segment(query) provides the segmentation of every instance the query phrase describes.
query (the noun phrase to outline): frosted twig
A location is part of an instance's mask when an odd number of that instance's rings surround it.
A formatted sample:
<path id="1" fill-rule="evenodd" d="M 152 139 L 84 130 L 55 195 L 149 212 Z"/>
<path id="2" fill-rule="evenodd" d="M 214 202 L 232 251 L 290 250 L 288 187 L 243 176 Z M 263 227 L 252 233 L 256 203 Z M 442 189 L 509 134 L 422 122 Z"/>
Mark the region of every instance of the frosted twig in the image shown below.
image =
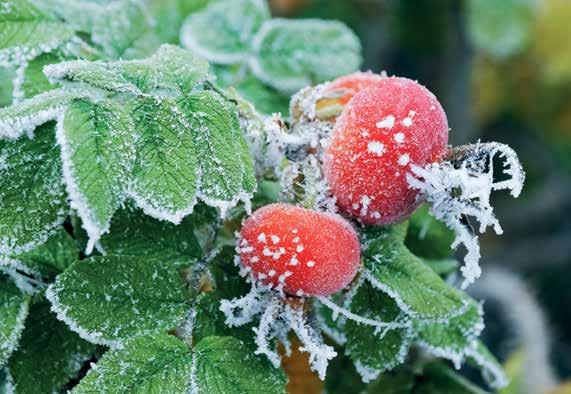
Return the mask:
<path id="1" fill-rule="evenodd" d="M 257 346 L 256 354 L 265 354 L 275 368 L 279 367 L 281 360 L 279 355 L 275 351 L 271 350 L 268 341 L 272 339 L 271 330 L 272 324 L 280 312 L 281 308 L 280 300 L 273 299 L 267 306 L 261 317 L 259 327 L 253 329 L 256 334 L 255 342 Z"/>
<path id="2" fill-rule="evenodd" d="M 384 322 L 359 316 L 340 306 L 325 297 L 320 296 L 316 297 L 321 303 L 328 307 L 335 312 L 341 315 L 346 317 L 347 319 L 352 320 L 359 324 L 362 324 L 374 327 L 378 329 L 389 329 L 404 328 L 410 325 L 406 323 Z"/>
<path id="3" fill-rule="evenodd" d="M 268 293 L 257 287 L 256 282 L 252 280 L 252 288 L 248 294 L 240 298 L 235 298 L 231 300 L 222 300 L 219 309 L 226 315 L 225 323 L 230 327 L 243 325 L 252 321 L 256 315 L 262 312 L 268 301 Z"/>
<path id="4" fill-rule="evenodd" d="M 290 316 L 292 329 L 295 333 L 303 345 L 303 346 L 299 348 L 300 351 L 309 353 L 309 360 L 310 368 L 317 373 L 320 379 L 324 380 L 329 360 L 333 359 L 337 354 L 332 346 L 324 344 L 320 332 L 312 328 L 307 322 L 303 315 L 303 310 L 295 310 L 288 306 L 285 307 L 286 311 Z"/>

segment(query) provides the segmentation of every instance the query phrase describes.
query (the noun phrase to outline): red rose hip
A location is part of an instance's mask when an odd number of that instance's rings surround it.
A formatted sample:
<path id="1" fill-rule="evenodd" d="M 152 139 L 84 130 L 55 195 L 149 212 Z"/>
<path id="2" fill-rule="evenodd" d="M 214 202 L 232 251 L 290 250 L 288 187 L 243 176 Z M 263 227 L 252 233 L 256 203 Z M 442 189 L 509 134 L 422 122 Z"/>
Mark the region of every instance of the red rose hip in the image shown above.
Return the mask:
<path id="1" fill-rule="evenodd" d="M 238 243 L 241 266 L 250 268 L 255 278 L 265 284 L 276 286 L 283 284 L 284 291 L 291 295 L 329 295 L 342 289 L 350 283 L 356 274 L 360 263 L 360 244 L 355 231 L 347 221 L 336 214 L 313 211 L 286 204 L 271 204 L 258 210 L 244 222 Z"/>
<path id="2" fill-rule="evenodd" d="M 429 163 L 440 161 L 446 151 L 448 138 L 448 125 L 445 113 L 435 96 L 423 86 L 414 81 L 405 78 L 391 77 L 378 80 L 373 87 L 362 89 L 348 102 L 336 123 L 325 159 L 325 172 L 332 194 L 336 197 L 338 206 L 345 212 L 360 219 L 364 224 L 386 224 L 399 221 L 409 216 L 420 203 L 417 199 L 417 191 L 409 188 L 406 175 L 411 165 L 424 166 Z"/>

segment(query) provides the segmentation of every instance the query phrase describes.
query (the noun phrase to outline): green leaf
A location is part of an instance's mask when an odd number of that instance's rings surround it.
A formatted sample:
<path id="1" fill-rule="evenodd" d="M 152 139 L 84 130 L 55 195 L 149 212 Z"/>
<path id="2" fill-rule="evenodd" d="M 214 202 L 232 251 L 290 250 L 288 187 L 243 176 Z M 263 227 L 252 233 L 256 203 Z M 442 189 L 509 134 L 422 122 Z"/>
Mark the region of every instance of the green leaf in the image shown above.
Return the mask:
<path id="1" fill-rule="evenodd" d="M 348 319 L 345 326 L 345 331 L 347 339 L 346 350 L 356 367 L 364 382 L 373 381 L 381 372 L 391 369 L 404 362 L 413 337 L 411 327 L 406 318 L 393 299 L 365 282 L 360 286 L 351 302 L 350 309 L 355 315 L 388 323 L 403 323 L 402 327 L 381 329 L 357 323 L 353 320 Z"/>
<path id="2" fill-rule="evenodd" d="M 255 181 L 253 167 L 244 139 L 241 134 L 236 107 L 223 99 L 220 95 L 212 91 L 203 91 L 189 96 L 180 101 L 180 106 L 188 119 L 193 133 L 195 148 L 200 159 L 202 177 L 199 197 L 211 206 L 220 207 L 223 212 L 230 206 L 234 206 L 239 198 L 245 198 L 243 194 L 252 194 L 255 188 Z"/>
<path id="3" fill-rule="evenodd" d="M 13 262 L 14 266 L 25 271 L 41 275 L 51 281 L 57 275 L 65 270 L 72 263 L 79 259 L 80 255 L 77 244 L 73 238 L 62 228 L 57 231 L 43 244 L 28 252 L 15 256 L 11 256 L 8 260 Z"/>
<path id="4" fill-rule="evenodd" d="M 186 394 L 188 391 L 192 365 L 191 353 L 182 341 L 172 336 L 165 334 L 157 334 L 134 338 L 126 342 L 123 348 L 109 351 L 105 354 L 72 391 L 73 394 L 92 393 L 134 393 L 157 394 L 163 393 L 176 394 Z"/>
<path id="5" fill-rule="evenodd" d="M 482 306 L 473 300 L 469 300 L 464 313 L 453 317 L 446 321 L 441 323 L 435 322 L 419 321 L 415 322 L 415 330 L 418 334 L 418 340 L 422 346 L 426 348 L 431 353 L 437 356 L 449 359 L 459 366 L 463 360 L 465 352 L 470 345 L 480 334 L 484 327 Z"/>
<path id="6" fill-rule="evenodd" d="M 181 33 L 181 41 L 184 46 L 194 51 L 213 63 L 228 64 L 246 61 L 251 51 L 251 45 L 254 34 L 258 31 L 263 22 L 270 18 L 270 13 L 265 0 L 233 0 L 231 1 L 214 1 L 202 10 L 191 14 L 184 22 Z"/>
<path id="7" fill-rule="evenodd" d="M 235 338 L 210 336 L 200 341 L 191 352 L 183 342 L 176 338 L 165 334 L 156 334 L 152 336 L 134 338 L 126 342 L 123 348 L 109 351 L 87 375 L 72 392 L 76 394 L 97 392 L 116 393 L 185 393 L 190 392 L 214 394 L 285 393 L 286 378 L 282 371 L 272 367 L 266 359 L 256 356 Z"/>
<path id="8" fill-rule="evenodd" d="M 183 321 L 189 307 L 177 265 L 167 263 L 160 259 L 151 259 L 133 256 L 106 256 L 93 258 L 76 262 L 57 278 L 47 291 L 47 296 L 59 318 L 68 324 L 71 329 L 90 342 L 111 346 L 116 346 L 128 338 L 156 332 L 165 332 L 180 325 Z"/>
<path id="9" fill-rule="evenodd" d="M 133 171 L 133 184 L 130 194 L 138 205 L 149 215 L 162 220 L 167 220 L 177 224 L 187 215 L 191 213 L 197 201 L 197 194 L 200 184 L 200 165 L 191 127 L 179 108 L 172 99 L 148 97 L 137 99 L 130 110 L 135 120 L 135 126 L 140 135 L 138 142 L 137 155 Z"/>
<path id="10" fill-rule="evenodd" d="M 162 45 L 155 54 L 145 61 L 132 64 L 131 72 L 129 72 L 129 62 L 123 73 L 126 77 L 133 81 L 145 92 L 151 92 L 155 90 L 168 89 L 175 91 L 176 87 L 181 93 L 188 93 L 199 83 L 205 80 L 209 71 L 209 65 L 207 61 L 195 55 L 194 53 L 172 45 Z M 145 67 L 141 67 L 141 62 L 154 72 L 149 72 L 150 76 L 145 79 L 140 76 L 140 69 Z"/>
<path id="11" fill-rule="evenodd" d="M 61 83 L 78 83 L 79 85 L 86 84 L 95 88 L 111 92 L 129 93 L 135 95 L 141 95 L 142 91 L 128 79 L 121 74 L 117 66 L 118 62 L 107 63 L 100 61 L 74 60 L 49 65 L 45 67 L 43 71 L 50 81 Z"/>
<path id="12" fill-rule="evenodd" d="M 28 315 L 29 308 L 30 296 L 22 293 L 14 283 L 7 276 L 0 273 L 0 369 L 4 366 L 12 353 L 18 346 L 24 327 L 25 320 Z"/>
<path id="13" fill-rule="evenodd" d="M 135 154 L 135 135 L 133 122 L 121 105 L 109 100 L 103 100 L 96 103 L 86 99 L 73 101 L 68 108 L 62 122 L 58 121 L 57 139 L 62 151 L 63 170 L 72 208 L 76 209 L 82 220 L 82 224 L 90 239 L 87 249 L 89 254 L 95 242 L 109 229 L 111 218 L 125 198 L 126 182 L 131 172 Z"/>
<path id="14" fill-rule="evenodd" d="M 449 258 L 453 253 L 451 245 L 455 237 L 454 232 L 449 229 L 445 224 L 437 220 L 429 213 L 427 205 L 423 205 L 412 215 L 409 221 L 409 228 L 406 237 L 405 244 L 415 255 L 430 259 L 442 259 Z"/>
<path id="15" fill-rule="evenodd" d="M 148 34 L 152 32 L 153 21 L 144 4 L 140 2 L 129 0 L 119 0 L 111 3 L 104 8 L 102 12 L 98 13 L 95 17 L 92 30 L 92 38 L 93 42 L 101 46 L 104 52 L 108 57 L 116 59 L 122 58 L 126 59 L 144 56 L 152 53 L 159 45 L 158 41 Z"/>
<path id="16" fill-rule="evenodd" d="M 60 54 L 52 52 L 53 53 L 45 53 L 37 57 L 29 62 L 25 69 L 22 82 L 20 88 L 23 98 L 29 98 L 53 89 L 56 88 L 48 80 L 43 71 L 44 66 L 64 60 Z"/>
<path id="17" fill-rule="evenodd" d="M 354 33 L 342 23 L 334 21 L 310 20 L 273 19 L 264 23 L 254 39 L 253 47 L 255 56 L 251 58 L 250 65 L 254 74 L 265 83 L 285 93 L 292 93 L 309 85 L 326 81 L 358 70 L 362 60 L 361 55 L 361 47 L 358 39 Z"/>
<path id="18" fill-rule="evenodd" d="M 493 0 L 468 0 L 467 5 L 467 11 L 468 33 L 475 47 L 487 54 L 500 58 L 516 55 L 522 51 L 530 41 L 534 28 L 537 4 L 536 0 L 507 0 L 497 3 Z"/>
<path id="19" fill-rule="evenodd" d="M 16 75 L 16 71 L 12 68 L 8 68 L 0 67 L 0 108 L 3 107 L 8 106 L 12 104 L 13 86 L 13 80 Z"/>
<path id="20" fill-rule="evenodd" d="M 195 367 L 191 376 L 191 386 L 196 387 L 200 393 L 218 394 L 233 393 L 239 394 L 246 393 L 285 393 L 286 377 L 282 370 L 274 368 L 265 357 L 255 356 L 248 347 L 234 337 L 224 337 L 210 336 L 200 341 L 193 349 L 193 361 Z"/>
<path id="21" fill-rule="evenodd" d="M 56 89 L 41 94 L 6 108 L 0 108 L 0 138 L 6 138 L 15 139 L 20 137 L 25 134 L 30 134 L 39 126 L 57 118 L 63 111 L 69 102 L 75 98 L 83 96 L 78 92 L 72 92 L 61 89 Z"/>
<path id="22" fill-rule="evenodd" d="M 481 369 L 483 377 L 490 387 L 497 389 L 504 387 L 509 383 L 508 379 L 501 365 L 494 356 L 480 340 L 475 340 L 466 352 L 468 361 Z"/>
<path id="23" fill-rule="evenodd" d="M 148 3 L 149 9 L 155 20 L 155 32 L 160 38 L 162 42 L 166 42 L 177 43 L 179 39 L 182 24 L 184 20 L 190 13 L 195 12 L 208 4 L 211 0 L 150 0 Z"/>
<path id="24" fill-rule="evenodd" d="M 216 78 L 217 85 L 227 88 L 232 88 L 244 99 L 254 104 L 256 110 L 266 114 L 270 114 L 280 112 L 285 115 L 289 113 L 289 96 L 263 83 L 250 72 L 245 72 L 243 64 L 235 64 L 231 65 L 215 65 L 211 68 Z"/>
<path id="25" fill-rule="evenodd" d="M 9 362 L 9 370 L 13 378 L 17 393 L 27 394 L 59 392 L 70 380 L 76 378 L 83 364 L 90 359 L 95 351 L 95 346 L 83 340 L 71 331 L 50 312 L 49 303 L 42 301 L 31 306 L 29 315 L 19 349 L 14 353 Z"/>
<path id="26" fill-rule="evenodd" d="M 419 258 L 437 274 L 442 276 L 446 276 L 456 271 L 459 266 L 459 262 L 453 258 L 435 259 Z"/>
<path id="27" fill-rule="evenodd" d="M 103 236 L 100 242 L 100 246 L 106 253 L 116 255 L 126 255 L 161 258 L 165 260 L 178 260 L 199 259 L 204 255 L 201 243 L 196 234 L 200 227 L 200 223 L 196 223 L 196 212 L 182 220 L 181 224 L 175 225 L 169 222 L 161 221 L 146 215 L 141 211 L 129 206 L 120 211 L 114 216 L 109 233 Z"/>
<path id="28" fill-rule="evenodd" d="M 40 10 L 28 0 L 0 0 L 0 66 L 17 65 L 22 65 L 42 53 L 48 52 L 68 41 L 75 35 L 73 30 L 60 21 Z"/>
<path id="29" fill-rule="evenodd" d="M 64 20 L 66 25 L 78 31 L 86 33 L 90 33 L 92 32 L 96 17 L 103 11 L 103 4 L 100 4 L 96 1 L 80 1 L 58 0 L 43 0 L 36 4 L 47 12 L 56 16 L 60 19 Z"/>
<path id="30" fill-rule="evenodd" d="M 252 75 L 249 75 L 245 78 L 236 84 L 235 87 L 239 94 L 247 100 L 253 103 L 257 110 L 258 110 L 265 114 L 280 113 L 286 116 L 289 112 L 289 96 L 284 94 L 273 88 L 264 84 Z"/>
<path id="31" fill-rule="evenodd" d="M 369 233 L 365 235 L 363 255 L 366 271 L 365 276 L 376 287 L 394 298 L 399 307 L 412 318 L 437 321 L 444 321 L 462 312 L 465 304 L 460 292 L 448 285 L 428 266 L 406 248 L 402 242 L 401 235 L 397 236 L 389 234 Z"/>
<path id="32" fill-rule="evenodd" d="M 414 393 L 423 394 L 438 394 L 442 393 L 457 394 L 488 394 L 486 392 L 453 371 L 441 362 L 435 361 L 436 362 L 431 362 L 424 366 L 422 379 L 415 389 Z"/>
<path id="33" fill-rule="evenodd" d="M 154 55 L 144 60 L 105 62 L 97 61 L 93 62 L 84 60 L 70 61 L 48 66 L 44 71 L 51 81 L 85 84 L 111 92 L 121 92 L 136 95 L 159 92 L 166 90 L 175 94 L 188 92 L 207 77 L 208 71 L 208 63 L 191 52 L 171 45 L 162 45 Z"/>
<path id="34" fill-rule="evenodd" d="M 53 124 L 47 124 L 37 129 L 35 139 L 26 138 L 15 141 L 0 140 L 0 212 L 0 255 L 12 255 L 28 251 L 46 241 L 62 223 L 67 213 L 59 150 L 55 143 Z"/>

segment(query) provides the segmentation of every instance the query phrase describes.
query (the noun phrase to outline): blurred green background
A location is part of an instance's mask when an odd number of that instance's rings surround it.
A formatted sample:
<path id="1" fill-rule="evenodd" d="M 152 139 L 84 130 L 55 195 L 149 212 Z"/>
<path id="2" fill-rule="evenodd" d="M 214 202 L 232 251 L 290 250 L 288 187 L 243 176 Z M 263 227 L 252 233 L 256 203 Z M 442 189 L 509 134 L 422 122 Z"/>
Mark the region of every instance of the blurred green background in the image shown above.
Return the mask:
<path id="1" fill-rule="evenodd" d="M 336 19 L 346 22 L 362 39 L 364 54 L 363 68 L 418 80 L 436 94 L 446 110 L 451 128 L 450 142 L 454 145 L 480 140 L 506 142 L 518 152 L 527 174 L 525 191 L 517 201 L 502 195 L 496 196 L 495 206 L 504 230 L 503 236 L 489 235 L 483 238 L 482 259 L 485 274 L 480 285 L 473 287 L 473 294 L 486 300 L 487 326 L 484 337 L 502 361 L 510 359 L 512 377 L 524 370 L 522 379 L 564 381 L 571 378 L 571 145 L 571 0 L 273 0 L 273 14 L 289 17 L 314 17 Z M 527 356 L 523 366 L 514 368 L 522 359 L 522 352 Z"/>

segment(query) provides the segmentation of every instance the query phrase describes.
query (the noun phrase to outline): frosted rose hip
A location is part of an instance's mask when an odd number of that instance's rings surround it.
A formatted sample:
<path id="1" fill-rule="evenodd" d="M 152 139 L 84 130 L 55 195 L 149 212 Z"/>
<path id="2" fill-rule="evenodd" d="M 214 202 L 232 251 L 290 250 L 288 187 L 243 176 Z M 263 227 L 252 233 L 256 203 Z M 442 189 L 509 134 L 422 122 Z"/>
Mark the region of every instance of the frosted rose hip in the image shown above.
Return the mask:
<path id="1" fill-rule="evenodd" d="M 440 161 L 446 150 L 448 138 L 448 125 L 445 113 L 435 96 L 423 86 L 407 78 L 389 77 L 378 81 L 375 86 L 361 90 L 349 101 L 335 125 L 330 146 L 326 152 L 325 173 L 332 192 L 342 210 L 358 218 L 367 224 L 387 224 L 406 218 L 418 205 L 417 192 L 409 187 L 405 176 L 412 164 L 423 166 L 429 163 Z"/>
<path id="2" fill-rule="evenodd" d="M 241 264 L 245 267 L 250 267 L 255 277 L 266 284 L 278 285 L 283 282 L 285 292 L 292 295 L 328 295 L 343 289 L 355 276 L 360 263 L 360 245 L 356 233 L 350 224 L 340 216 L 330 213 L 317 212 L 286 204 L 271 204 L 258 210 L 244 222 L 239 239 L 239 251 Z"/>

